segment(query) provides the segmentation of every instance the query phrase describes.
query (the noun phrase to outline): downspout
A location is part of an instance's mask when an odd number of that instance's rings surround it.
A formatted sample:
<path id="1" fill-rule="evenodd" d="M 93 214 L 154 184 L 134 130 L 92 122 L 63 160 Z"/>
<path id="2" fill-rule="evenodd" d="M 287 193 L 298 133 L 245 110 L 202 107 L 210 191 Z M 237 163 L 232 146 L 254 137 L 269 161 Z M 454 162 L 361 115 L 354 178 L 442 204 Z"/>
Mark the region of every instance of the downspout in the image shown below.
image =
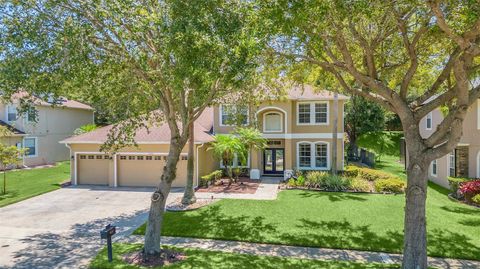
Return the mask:
<path id="1" fill-rule="evenodd" d="M 199 185 L 199 156 L 198 158 L 199 154 L 199 149 L 205 145 L 205 143 L 203 143 L 199 146 L 197 146 L 196 153 L 196 159 L 195 157 L 196 163 L 196 183 L 195 187 L 196 189 Z"/>

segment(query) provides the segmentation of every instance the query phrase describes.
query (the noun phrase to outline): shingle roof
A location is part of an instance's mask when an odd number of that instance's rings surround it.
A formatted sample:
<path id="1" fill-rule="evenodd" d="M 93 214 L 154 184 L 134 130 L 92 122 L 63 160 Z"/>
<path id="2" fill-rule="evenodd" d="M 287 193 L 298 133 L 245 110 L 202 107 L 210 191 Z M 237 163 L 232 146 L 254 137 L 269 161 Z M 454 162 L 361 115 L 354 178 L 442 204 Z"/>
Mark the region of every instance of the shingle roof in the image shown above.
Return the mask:
<path id="1" fill-rule="evenodd" d="M 313 86 L 309 85 L 296 85 L 292 87 L 292 88 L 288 93 L 288 98 L 294 100 L 333 100 L 334 98 L 334 94 L 332 91 L 322 90 L 316 90 Z M 338 99 L 341 100 L 346 100 L 350 98 L 346 96 L 341 94 L 338 94 Z"/>
<path id="2" fill-rule="evenodd" d="M 64 97 L 61 97 L 60 100 L 61 104 L 56 104 L 56 106 L 61 107 L 80 109 L 88 110 L 92 110 L 94 109 L 90 106 L 86 104 L 73 100 L 68 99 Z M 27 98 L 31 95 L 28 92 L 24 91 L 20 91 L 14 94 L 13 94 L 11 99 L 14 100 L 22 98 Z M 34 104 L 40 106 L 51 106 L 54 104 L 45 101 L 37 97 L 33 97 L 32 99 Z"/>
<path id="3" fill-rule="evenodd" d="M 5 122 L 0 120 L 0 126 L 3 126 L 6 127 L 13 135 L 22 136 L 27 134 L 25 133 L 24 132 L 19 130 Z"/>
<path id="4" fill-rule="evenodd" d="M 142 128 L 137 131 L 134 140 L 139 144 L 145 144 L 166 143 L 170 142 L 170 130 L 167 124 L 165 123 L 157 126 L 153 126 L 149 128 Z M 213 125 L 213 109 L 209 107 L 202 114 L 194 123 L 195 135 L 195 143 L 205 143 L 213 141 L 213 136 L 209 135 Z M 73 143 L 86 143 L 101 144 L 105 142 L 111 129 L 113 128 L 113 125 L 109 125 L 84 134 L 68 138 L 59 142 L 68 144 Z"/>

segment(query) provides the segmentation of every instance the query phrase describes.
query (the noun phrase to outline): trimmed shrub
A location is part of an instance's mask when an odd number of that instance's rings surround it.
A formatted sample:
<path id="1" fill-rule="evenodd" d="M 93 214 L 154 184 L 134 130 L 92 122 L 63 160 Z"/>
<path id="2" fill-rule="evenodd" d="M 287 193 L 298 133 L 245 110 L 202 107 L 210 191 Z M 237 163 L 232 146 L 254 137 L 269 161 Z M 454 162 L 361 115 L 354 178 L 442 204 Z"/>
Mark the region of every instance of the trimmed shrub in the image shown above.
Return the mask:
<path id="1" fill-rule="evenodd" d="M 472 202 L 478 205 L 480 205 L 480 194 L 476 194 L 476 195 L 472 197 Z"/>
<path id="2" fill-rule="evenodd" d="M 287 184 L 291 187 L 301 187 L 305 186 L 305 177 L 301 175 L 296 178 L 290 178 Z"/>
<path id="3" fill-rule="evenodd" d="M 360 167 L 352 165 L 348 165 L 347 167 L 346 165 L 344 172 L 343 171 L 344 176 L 345 176 L 349 177 L 354 178 L 358 176 L 358 174 Z"/>
<path id="4" fill-rule="evenodd" d="M 468 181 L 468 179 L 466 178 L 452 177 L 448 177 L 448 181 L 452 192 L 456 197 L 458 194 L 458 192 L 461 184 Z"/>
<path id="5" fill-rule="evenodd" d="M 305 177 L 305 186 L 312 188 L 320 188 L 325 178 L 329 176 L 330 175 L 326 172 L 318 171 L 311 171 L 307 173 Z"/>
<path id="6" fill-rule="evenodd" d="M 375 182 L 375 190 L 378 192 L 386 192 L 399 193 L 403 193 L 405 189 L 405 182 L 402 180 L 398 178 L 390 178 L 386 179 L 380 179 Z"/>
<path id="7" fill-rule="evenodd" d="M 200 180 L 200 186 L 208 187 L 208 184 L 213 182 L 221 178 L 223 174 L 223 171 L 221 170 L 215 170 L 209 174 L 202 176 Z"/>
<path id="8" fill-rule="evenodd" d="M 329 176 L 323 179 L 321 187 L 326 190 L 333 191 L 342 191 L 350 188 L 350 181 L 347 177 L 329 175 Z"/>
<path id="9" fill-rule="evenodd" d="M 389 179 L 393 177 L 392 174 L 376 170 L 368 168 L 358 168 L 358 177 L 362 178 L 369 181 L 375 181 L 381 179 Z"/>
<path id="10" fill-rule="evenodd" d="M 350 188 L 355 191 L 362 192 L 369 192 L 371 191 L 371 187 L 370 183 L 366 180 L 358 178 L 352 178 L 350 182 Z"/>

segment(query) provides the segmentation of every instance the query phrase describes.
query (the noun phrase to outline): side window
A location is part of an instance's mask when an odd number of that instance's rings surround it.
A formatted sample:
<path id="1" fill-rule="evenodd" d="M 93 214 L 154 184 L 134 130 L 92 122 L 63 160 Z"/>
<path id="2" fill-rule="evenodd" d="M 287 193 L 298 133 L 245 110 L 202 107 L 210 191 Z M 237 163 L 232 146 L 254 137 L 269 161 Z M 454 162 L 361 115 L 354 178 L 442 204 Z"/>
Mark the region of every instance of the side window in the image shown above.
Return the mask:
<path id="1" fill-rule="evenodd" d="M 13 105 L 8 105 L 7 108 L 7 121 L 10 122 L 16 121 L 17 117 L 17 111 L 15 106 Z"/>
<path id="2" fill-rule="evenodd" d="M 28 151 L 24 154 L 28 157 L 33 157 L 37 156 L 37 138 L 24 138 L 24 148 L 28 149 L 26 150 Z"/>
<path id="3" fill-rule="evenodd" d="M 426 117 L 426 129 L 428 130 L 432 130 L 433 118 L 433 114 L 431 111 Z"/>

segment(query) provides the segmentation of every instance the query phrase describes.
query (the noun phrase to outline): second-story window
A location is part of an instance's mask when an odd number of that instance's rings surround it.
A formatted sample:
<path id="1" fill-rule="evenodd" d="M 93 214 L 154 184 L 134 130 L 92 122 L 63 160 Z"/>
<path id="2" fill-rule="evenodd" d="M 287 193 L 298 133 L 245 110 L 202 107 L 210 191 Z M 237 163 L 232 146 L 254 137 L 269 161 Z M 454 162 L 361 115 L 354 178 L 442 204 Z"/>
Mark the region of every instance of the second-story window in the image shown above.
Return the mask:
<path id="1" fill-rule="evenodd" d="M 427 113 L 426 120 L 426 128 L 427 130 L 431 130 L 432 128 L 433 115 L 431 111 L 428 115 Z"/>
<path id="2" fill-rule="evenodd" d="M 431 175 L 433 176 L 437 176 L 437 160 L 433 160 L 431 164 Z"/>
<path id="3" fill-rule="evenodd" d="M 281 132 L 282 130 L 282 117 L 280 113 L 274 112 L 269 112 L 264 115 L 264 132 Z"/>
<path id="4" fill-rule="evenodd" d="M 317 124 L 320 125 L 324 124 L 328 124 L 328 102 L 314 102 L 312 103 L 298 103 L 297 110 L 297 124 L 304 125 L 313 125 Z"/>
<path id="5" fill-rule="evenodd" d="M 308 124 L 311 122 L 310 117 L 311 112 L 310 109 L 311 107 L 309 103 L 305 103 L 303 104 L 299 104 L 298 109 L 298 122 L 301 123 Z"/>
<path id="6" fill-rule="evenodd" d="M 17 111 L 15 106 L 13 105 L 8 105 L 7 108 L 7 121 L 10 122 L 16 121 L 17 117 Z"/>
<path id="7" fill-rule="evenodd" d="M 220 108 L 220 125 L 222 126 L 243 125 L 247 125 L 248 123 L 248 106 L 238 105 L 221 105 Z"/>
<path id="8" fill-rule="evenodd" d="M 327 103 L 315 103 L 315 123 L 327 123 L 328 121 L 327 117 L 328 115 L 328 108 Z"/>
<path id="9" fill-rule="evenodd" d="M 36 122 L 37 120 L 37 112 L 35 108 L 29 108 L 25 114 L 25 118 L 27 122 Z"/>

